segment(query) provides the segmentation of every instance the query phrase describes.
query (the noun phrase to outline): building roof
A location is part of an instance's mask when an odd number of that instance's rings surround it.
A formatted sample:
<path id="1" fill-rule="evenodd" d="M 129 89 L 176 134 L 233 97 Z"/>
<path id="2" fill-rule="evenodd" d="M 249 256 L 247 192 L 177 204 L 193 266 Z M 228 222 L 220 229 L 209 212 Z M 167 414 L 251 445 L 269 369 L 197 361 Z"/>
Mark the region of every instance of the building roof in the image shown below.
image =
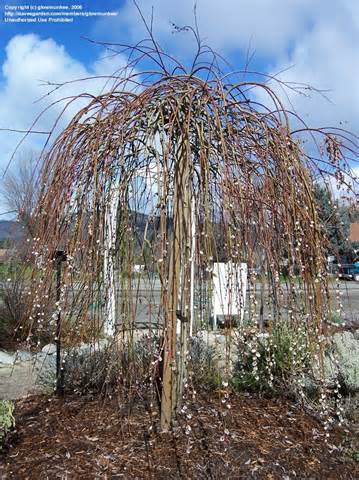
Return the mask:
<path id="1" fill-rule="evenodd" d="M 350 241 L 355 242 L 359 242 L 359 223 L 352 223 L 350 226 L 350 232 L 349 237 Z"/>

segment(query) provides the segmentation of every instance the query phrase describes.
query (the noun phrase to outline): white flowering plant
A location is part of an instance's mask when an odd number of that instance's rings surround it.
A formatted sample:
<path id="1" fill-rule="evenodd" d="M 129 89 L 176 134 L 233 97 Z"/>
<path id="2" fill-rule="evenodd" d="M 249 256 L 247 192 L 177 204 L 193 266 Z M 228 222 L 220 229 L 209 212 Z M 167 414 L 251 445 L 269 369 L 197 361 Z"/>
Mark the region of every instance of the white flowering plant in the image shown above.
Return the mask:
<path id="1" fill-rule="evenodd" d="M 307 339 L 305 327 L 295 327 L 283 321 L 277 324 L 265 332 L 260 332 L 255 328 L 244 328 L 239 336 L 238 349 L 238 359 L 233 380 L 234 386 L 240 390 L 263 391 L 272 391 L 287 390 L 288 386 L 300 383 L 304 373 L 310 369 L 310 349 Z"/>

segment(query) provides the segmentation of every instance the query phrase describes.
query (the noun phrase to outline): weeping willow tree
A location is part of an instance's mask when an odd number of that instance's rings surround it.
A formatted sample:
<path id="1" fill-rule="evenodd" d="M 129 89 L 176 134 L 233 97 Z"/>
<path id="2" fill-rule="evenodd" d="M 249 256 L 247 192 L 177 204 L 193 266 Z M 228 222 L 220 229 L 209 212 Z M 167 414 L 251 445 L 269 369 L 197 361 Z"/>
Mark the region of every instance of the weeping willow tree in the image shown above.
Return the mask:
<path id="1" fill-rule="evenodd" d="M 199 46 L 192 66 L 187 69 L 161 49 L 148 28 L 150 39 L 132 47 L 122 46 L 121 53 L 129 52 L 128 66 L 108 79 L 108 92 L 94 97 L 76 114 L 45 155 L 41 178 L 42 189 L 36 215 L 38 229 L 32 248 L 37 267 L 32 284 L 34 302 L 32 330 L 41 327 L 45 300 L 54 288 L 55 251 L 65 249 L 67 257 L 61 282 L 61 295 L 54 312 L 54 319 L 61 310 L 63 329 L 74 335 L 90 324 L 95 338 L 105 323 L 108 332 L 120 338 L 124 331 L 134 331 L 138 314 L 140 281 L 133 265 L 140 264 L 159 277 L 160 299 L 146 320 L 162 332 L 163 379 L 161 407 L 161 427 L 168 430 L 180 399 L 186 376 L 189 324 L 196 330 L 193 305 L 194 282 L 197 290 L 211 279 L 214 262 L 224 261 L 234 266 L 244 262 L 249 266 L 251 286 L 260 281 L 268 285 L 267 322 L 271 329 L 284 315 L 293 326 L 305 326 L 309 342 L 317 353 L 319 338 L 325 334 L 325 322 L 330 312 L 326 274 L 325 240 L 317 214 L 313 183 L 319 175 L 329 174 L 344 183 L 349 178 L 341 173 L 349 170 L 345 155 L 354 149 L 353 138 L 342 131 L 309 129 L 293 114 L 285 109 L 279 98 L 266 82 L 236 74 L 224 74 L 218 65 L 220 60 L 210 48 L 200 42 L 198 31 L 192 30 Z M 248 321 L 258 329 L 261 313 L 255 295 L 250 294 L 247 307 Z M 302 140 L 304 134 L 325 146 L 312 155 L 305 150 Z M 240 295 L 240 283 L 234 272 L 227 285 L 234 300 Z M 288 293 L 284 294 L 280 276 L 284 262 L 288 273 Z M 268 102 L 259 104 L 257 99 L 265 96 Z M 155 288 L 149 279 L 147 289 Z M 110 50 L 120 47 L 106 45 Z"/>

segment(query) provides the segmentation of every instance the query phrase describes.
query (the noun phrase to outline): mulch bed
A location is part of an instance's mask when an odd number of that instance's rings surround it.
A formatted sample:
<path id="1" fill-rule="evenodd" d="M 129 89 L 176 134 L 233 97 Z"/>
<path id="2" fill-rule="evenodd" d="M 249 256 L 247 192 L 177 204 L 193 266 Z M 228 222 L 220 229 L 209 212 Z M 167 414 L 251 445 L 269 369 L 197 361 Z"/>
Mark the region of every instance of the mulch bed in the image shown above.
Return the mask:
<path id="1" fill-rule="evenodd" d="M 272 399 L 265 399 L 254 396 L 232 395 L 230 399 L 231 409 L 225 408 L 219 392 L 208 395 L 198 395 L 195 400 L 188 401 L 172 433 L 158 433 L 158 414 L 151 420 L 148 413 L 139 402 L 129 411 L 119 407 L 116 401 L 90 398 L 68 397 L 64 399 L 42 396 L 30 398 L 17 402 L 17 429 L 9 436 L 5 450 L 1 458 L 0 474 L 2 479 L 156 479 L 283 479 L 343 479 L 347 480 L 359 478 L 359 464 L 349 457 L 343 446 L 350 433 L 338 428 L 331 432 L 326 444 L 325 439 L 326 432 L 320 422 L 289 401 Z"/>

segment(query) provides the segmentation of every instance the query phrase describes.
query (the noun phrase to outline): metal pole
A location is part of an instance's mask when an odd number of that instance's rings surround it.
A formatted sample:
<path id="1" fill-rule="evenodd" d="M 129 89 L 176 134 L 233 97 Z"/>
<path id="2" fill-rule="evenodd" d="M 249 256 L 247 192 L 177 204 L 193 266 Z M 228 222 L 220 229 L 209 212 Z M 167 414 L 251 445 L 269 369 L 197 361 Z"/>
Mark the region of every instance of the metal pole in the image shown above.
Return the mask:
<path id="1" fill-rule="evenodd" d="M 59 395 L 63 395 L 64 391 L 64 372 L 61 366 L 61 310 L 59 310 L 57 315 L 56 338 L 56 393 Z M 64 251 L 59 250 L 55 252 L 56 272 L 56 301 L 60 303 L 61 295 L 61 274 L 62 272 L 61 265 L 63 261 L 66 261 L 66 255 Z"/>

